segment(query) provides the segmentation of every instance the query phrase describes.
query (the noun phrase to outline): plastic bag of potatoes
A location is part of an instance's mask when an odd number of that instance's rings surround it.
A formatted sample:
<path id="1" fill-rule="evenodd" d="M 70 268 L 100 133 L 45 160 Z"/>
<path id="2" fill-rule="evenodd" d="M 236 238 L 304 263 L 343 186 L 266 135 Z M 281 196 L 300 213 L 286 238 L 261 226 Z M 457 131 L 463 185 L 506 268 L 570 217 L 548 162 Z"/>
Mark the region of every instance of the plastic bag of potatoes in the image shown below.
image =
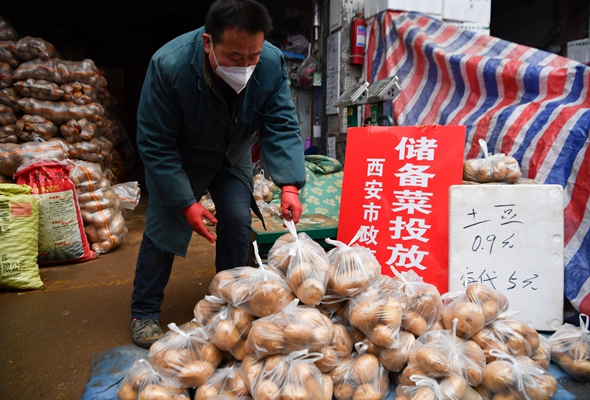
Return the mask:
<path id="1" fill-rule="evenodd" d="M 432 400 L 481 400 L 481 396 L 472 388 L 468 384 L 464 379 L 456 375 L 451 375 L 442 379 L 437 380 L 432 378 L 420 375 L 413 375 L 410 380 L 415 384 L 410 386 L 398 385 L 396 388 L 396 400 L 423 400 L 427 399 Z"/>
<path id="2" fill-rule="evenodd" d="M 396 341 L 394 347 L 390 348 L 377 346 L 370 342 L 368 338 L 363 341 L 369 345 L 368 353 L 376 355 L 385 369 L 391 372 L 400 372 L 407 364 L 409 359 L 410 353 L 415 341 L 415 337 L 412 333 L 404 331 L 400 331 Z"/>
<path id="3" fill-rule="evenodd" d="M 478 283 L 470 283 L 466 287 L 464 292 L 448 292 L 443 295 L 443 309 L 441 315 L 441 319 L 445 329 L 453 329 L 453 321 L 456 317 L 459 320 L 456 332 L 458 337 L 465 339 L 469 339 L 485 326 L 496 320 L 501 313 L 507 310 L 509 306 L 507 298 L 501 293 L 484 284 Z"/>
<path id="4" fill-rule="evenodd" d="M 254 321 L 255 317 L 249 314 L 244 311 L 229 304 L 226 304 L 210 319 L 205 327 L 211 339 L 212 343 L 221 350 L 229 352 L 234 358 L 241 361 L 246 355 L 246 342 Z"/>
<path id="5" fill-rule="evenodd" d="M 324 399 L 324 381 L 321 373 L 313 363 L 321 356 L 316 353 L 309 353 L 305 350 L 290 353 L 287 355 L 274 355 L 266 358 L 262 366 L 258 365 L 258 376 L 255 380 L 252 386 L 252 392 L 254 399 L 259 400 L 292 399 L 320 400 Z M 247 373 L 254 377 L 255 372 L 250 369 Z"/>
<path id="6" fill-rule="evenodd" d="M 217 313 L 228 304 L 226 301 L 216 296 L 211 295 L 207 295 L 197 303 L 194 308 L 193 313 L 195 321 L 201 326 L 206 326 Z"/>
<path id="7" fill-rule="evenodd" d="M 268 264 L 277 272 L 284 276 L 288 285 L 299 300 L 306 305 L 319 305 L 326 292 L 330 271 L 330 262 L 324 249 L 304 232 L 297 234 L 294 221 L 284 221 L 285 225 L 290 231 L 277 239 L 269 251 L 268 258 Z"/>
<path id="8" fill-rule="evenodd" d="M 513 157 L 500 153 L 493 155 L 489 154 L 486 142 L 480 138 L 479 143 L 484 153 L 484 159 L 470 159 L 465 161 L 463 168 L 463 180 L 482 183 L 495 182 L 515 182 L 522 176 L 518 161 Z"/>
<path id="9" fill-rule="evenodd" d="M 331 264 L 330 275 L 328 283 L 328 290 L 333 293 L 345 296 L 353 296 L 365 290 L 381 273 L 381 268 L 378 262 L 369 249 L 358 245 L 354 244 L 360 237 L 363 228 L 362 227 L 348 245 L 344 243 L 326 238 L 326 242 L 334 246 L 327 254 Z"/>
<path id="10" fill-rule="evenodd" d="M 202 385 L 197 388 L 194 398 L 194 400 L 209 400 L 216 397 L 213 396 L 227 395 L 229 399 L 243 399 L 250 395 L 250 392 L 246 384 L 245 378 L 245 374 L 241 368 L 239 363 L 234 363 L 233 365 L 223 368 L 217 369 L 211 377 Z"/>
<path id="11" fill-rule="evenodd" d="M 72 167 L 69 178 L 75 183 L 81 213 L 85 226 L 85 230 L 93 250 L 98 253 L 105 253 L 121 245 L 127 236 L 128 230 L 116 194 L 112 188 L 109 181 L 104 174 L 99 164 L 82 161 L 71 161 Z"/>
<path id="12" fill-rule="evenodd" d="M 486 365 L 484 369 L 482 383 L 474 389 L 484 398 L 495 399 L 549 400 L 553 398 L 558 388 L 558 384 L 555 378 L 542 368 L 538 364 L 528 357 L 524 356 L 513 357 L 496 349 L 491 350 L 492 356 L 497 359 Z"/>
<path id="13" fill-rule="evenodd" d="M 478 344 L 470 340 L 464 340 L 457 337 L 455 332 L 447 330 L 428 331 L 417 338 L 410 352 L 407 366 L 403 371 L 400 377 L 400 383 L 404 385 L 413 385 L 411 379 L 412 375 L 421 375 L 433 378 L 444 378 L 454 374 L 464 379 L 472 386 L 478 386 L 481 382 L 486 361 L 485 354 Z"/>
<path id="14" fill-rule="evenodd" d="M 401 282 L 400 290 L 402 294 L 400 301 L 404 310 L 402 317 L 402 328 L 407 331 L 419 336 L 426 332 L 439 318 L 443 308 L 442 298 L 436 286 L 423 282 L 422 277 L 418 276 L 414 271 L 409 271 L 401 274 L 394 268 L 392 268 L 397 280 Z"/>
<path id="15" fill-rule="evenodd" d="M 346 359 L 332 371 L 331 375 L 333 382 L 333 391 L 334 397 L 338 400 L 367 399 L 381 400 L 386 398 L 389 392 L 389 373 L 381 364 L 379 360 L 375 355 L 366 353 L 368 347 L 364 344 L 360 343 L 355 343 L 355 350 L 350 357 Z"/>
<path id="16" fill-rule="evenodd" d="M 367 289 L 348 301 L 348 313 L 347 317 L 351 325 L 357 328 L 366 335 L 371 342 L 378 346 L 388 348 L 394 348 L 396 345 L 401 324 L 403 311 L 397 284 L 394 278 L 384 275 L 380 275 Z"/>
<path id="17" fill-rule="evenodd" d="M 575 378 L 582 381 L 590 381 L 590 333 L 589 329 L 590 318 L 584 314 L 580 314 L 580 326 L 577 327 L 571 324 L 564 324 L 554 333 L 548 338 L 551 345 L 551 360 L 558 364 L 561 368 Z M 584 317 L 586 321 L 583 321 Z"/>
<path id="18" fill-rule="evenodd" d="M 331 318 L 333 330 L 333 338 L 329 345 L 322 348 L 318 351 L 323 357 L 319 360 L 314 363 L 322 373 L 329 373 L 345 359 L 351 356 L 353 348 L 353 329 L 345 319 L 336 315 L 335 317 Z"/>
<path id="19" fill-rule="evenodd" d="M 329 345 L 332 341 L 334 332 L 331 320 L 313 307 L 298 304 L 299 300 L 295 299 L 280 312 L 254 321 L 246 342 L 246 352 L 256 358 L 261 358 L 275 354 L 288 354 L 294 351 L 306 349 L 310 351 L 317 351 Z"/>
<path id="20" fill-rule="evenodd" d="M 149 360 L 154 369 L 167 378 L 177 382 L 179 386 L 186 388 L 201 386 L 211 377 L 223 358 L 223 354 L 210 340 L 205 329 L 200 326 L 196 322 L 192 321 L 179 326 L 173 323 L 168 325 L 169 331 L 151 346 L 149 352 Z"/>
<path id="21" fill-rule="evenodd" d="M 514 313 L 504 312 L 497 319 L 474 334 L 470 339 L 474 341 L 483 349 L 486 354 L 486 359 L 488 363 L 496 359 L 490 354 L 490 350 L 495 349 L 499 350 L 512 356 L 524 356 L 531 357 L 537 350 L 540 344 L 540 337 L 536 330 L 515 318 Z"/>
<path id="22" fill-rule="evenodd" d="M 180 387 L 174 382 L 164 377 L 156 371 L 146 359 L 141 359 L 134 362 L 126 374 L 118 390 L 118 400 L 149 400 L 153 399 L 166 400 L 189 400 L 190 398 L 188 391 Z"/>
<path id="23" fill-rule="evenodd" d="M 276 190 L 276 186 L 272 180 L 266 179 L 264 175 L 264 171 L 260 171 L 260 173 L 254 175 L 253 180 L 254 184 L 253 191 L 253 195 L 256 201 L 261 200 L 267 203 L 270 203 Z"/>
<path id="24" fill-rule="evenodd" d="M 229 270 L 221 271 L 214 276 L 209 287 L 209 293 L 257 317 L 263 317 L 276 314 L 296 298 L 282 276 L 269 269 L 268 265 L 263 264 L 258 253 L 256 241 L 254 244 L 254 254 L 260 267 L 256 268 L 247 266 L 234 268 Z"/>
<path id="25" fill-rule="evenodd" d="M 264 218 L 279 217 L 281 216 L 281 209 L 280 204 L 276 203 L 268 203 L 263 200 L 256 200 L 256 204 L 260 212 Z M 253 218 L 257 218 L 257 216 L 253 211 L 252 214 Z"/>

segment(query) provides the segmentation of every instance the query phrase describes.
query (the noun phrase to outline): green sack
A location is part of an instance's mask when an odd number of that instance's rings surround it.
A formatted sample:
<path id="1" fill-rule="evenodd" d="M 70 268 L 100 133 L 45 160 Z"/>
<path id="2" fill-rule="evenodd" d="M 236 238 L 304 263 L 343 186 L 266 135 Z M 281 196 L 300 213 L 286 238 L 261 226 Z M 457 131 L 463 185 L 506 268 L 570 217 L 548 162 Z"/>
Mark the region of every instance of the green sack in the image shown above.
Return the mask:
<path id="1" fill-rule="evenodd" d="M 0 288 L 9 289 L 38 289 L 44 286 L 40 276 L 37 262 L 38 250 L 38 205 L 34 196 L 30 194 L 32 189 L 27 185 L 0 183 Z"/>

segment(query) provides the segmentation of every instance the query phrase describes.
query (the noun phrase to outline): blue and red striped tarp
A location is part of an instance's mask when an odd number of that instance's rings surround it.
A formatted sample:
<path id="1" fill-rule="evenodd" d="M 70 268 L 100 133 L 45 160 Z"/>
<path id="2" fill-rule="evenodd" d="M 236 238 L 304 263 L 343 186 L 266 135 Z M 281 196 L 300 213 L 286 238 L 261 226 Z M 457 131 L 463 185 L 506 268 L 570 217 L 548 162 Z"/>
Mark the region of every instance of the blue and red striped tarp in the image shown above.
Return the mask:
<path id="1" fill-rule="evenodd" d="M 559 184 L 564 188 L 565 254 L 565 294 L 575 308 L 590 315 L 590 152 L 588 148 L 590 124 L 590 67 L 560 56 L 472 31 L 464 30 L 418 13 L 403 13 L 388 11 L 377 15 L 368 22 L 366 78 L 369 83 L 394 75 L 398 76 L 402 90 L 391 111 L 397 125 L 466 125 L 465 159 L 481 156 L 478 140 L 485 139 L 490 152 L 512 155 L 519 161 L 524 177 L 546 184 Z"/>

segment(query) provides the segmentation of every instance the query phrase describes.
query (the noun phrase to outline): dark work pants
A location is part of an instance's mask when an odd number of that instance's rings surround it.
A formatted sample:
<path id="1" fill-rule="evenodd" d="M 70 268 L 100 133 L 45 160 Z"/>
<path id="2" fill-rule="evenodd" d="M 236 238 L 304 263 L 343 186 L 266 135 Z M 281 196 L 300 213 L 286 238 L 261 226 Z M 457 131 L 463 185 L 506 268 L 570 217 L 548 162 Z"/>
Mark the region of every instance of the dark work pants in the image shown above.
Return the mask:
<path id="1" fill-rule="evenodd" d="M 248 187 L 234 175 L 222 169 L 218 172 L 208 188 L 216 208 L 217 227 L 216 256 L 215 263 L 217 272 L 236 267 L 245 266 L 247 262 L 252 218 L 250 208 L 251 194 Z M 131 318 L 143 319 L 159 317 L 164 296 L 164 290 L 169 280 L 175 255 L 156 246 L 148 237 L 144 235 L 140 248 L 137 261 L 131 305 Z M 200 260 L 196 260 L 197 267 Z"/>

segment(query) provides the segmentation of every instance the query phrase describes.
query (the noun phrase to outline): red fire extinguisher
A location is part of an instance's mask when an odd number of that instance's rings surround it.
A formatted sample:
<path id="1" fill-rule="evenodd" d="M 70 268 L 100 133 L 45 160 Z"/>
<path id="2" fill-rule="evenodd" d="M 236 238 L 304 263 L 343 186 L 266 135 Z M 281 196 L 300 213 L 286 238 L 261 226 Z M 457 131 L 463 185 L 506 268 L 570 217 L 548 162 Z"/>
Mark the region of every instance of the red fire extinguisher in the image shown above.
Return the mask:
<path id="1" fill-rule="evenodd" d="M 366 24 L 363 13 L 357 13 L 353 20 L 351 24 L 351 53 L 349 63 L 351 65 L 364 65 L 366 38 Z"/>

